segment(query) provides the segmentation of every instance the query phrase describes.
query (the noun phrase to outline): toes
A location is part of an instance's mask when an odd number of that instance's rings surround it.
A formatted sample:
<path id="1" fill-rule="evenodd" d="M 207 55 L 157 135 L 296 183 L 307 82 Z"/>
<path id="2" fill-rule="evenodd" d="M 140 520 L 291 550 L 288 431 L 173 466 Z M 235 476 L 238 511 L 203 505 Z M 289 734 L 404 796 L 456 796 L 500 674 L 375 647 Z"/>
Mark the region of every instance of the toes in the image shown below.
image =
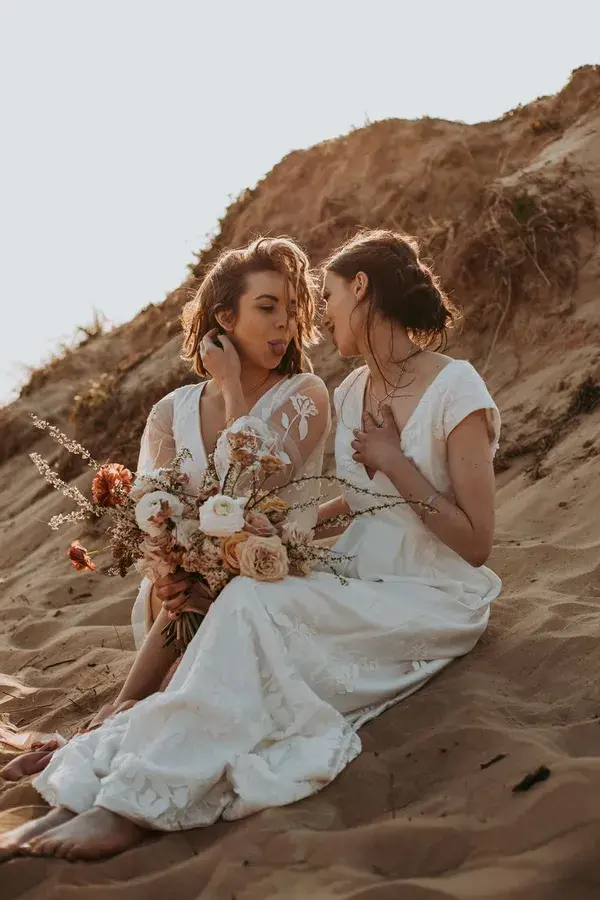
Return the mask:
<path id="1" fill-rule="evenodd" d="M 49 855 L 48 845 L 51 843 L 46 838 L 42 837 L 38 837 L 22 845 L 21 849 L 26 853 L 33 856 L 42 856 Z"/>
<path id="2" fill-rule="evenodd" d="M 60 854 L 69 861 L 75 861 L 81 859 L 80 849 L 78 845 L 71 842 L 68 845 L 64 844 L 64 853 Z"/>
<path id="3" fill-rule="evenodd" d="M 53 855 L 58 858 L 64 858 L 68 859 L 72 857 L 69 856 L 70 851 L 74 848 L 73 842 L 65 840 L 56 842 L 53 851 Z"/>

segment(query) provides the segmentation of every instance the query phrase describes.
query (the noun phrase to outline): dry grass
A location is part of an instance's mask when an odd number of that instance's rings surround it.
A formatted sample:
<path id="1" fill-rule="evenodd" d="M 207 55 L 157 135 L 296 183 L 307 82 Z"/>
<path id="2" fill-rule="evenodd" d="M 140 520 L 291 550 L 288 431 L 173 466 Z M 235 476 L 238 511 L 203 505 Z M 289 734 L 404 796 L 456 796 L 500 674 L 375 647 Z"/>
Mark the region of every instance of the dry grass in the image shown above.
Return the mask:
<path id="1" fill-rule="evenodd" d="M 27 397 L 42 387 L 50 380 L 59 376 L 65 364 L 82 348 L 110 331 L 108 319 L 99 310 L 94 310 L 92 322 L 88 325 L 77 326 L 72 338 L 67 341 L 60 342 L 48 361 L 37 367 L 25 367 L 25 382 L 20 389 L 19 398 Z"/>
<path id="2" fill-rule="evenodd" d="M 72 420 L 74 437 L 86 447 L 96 459 L 117 461 L 133 469 L 137 464 L 140 440 L 149 411 L 157 401 L 181 385 L 197 382 L 197 377 L 181 362 L 159 378 L 149 381 L 140 379 L 135 387 L 123 384 L 123 373 L 99 380 L 103 385 L 101 389 L 95 390 L 84 396 L 93 396 L 93 402 L 84 402 L 80 393 L 75 399 Z"/>
<path id="3" fill-rule="evenodd" d="M 568 297 L 575 291 L 582 263 L 582 240 L 587 234 L 595 244 L 597 233 L 597 214 L 593 197 L 587 188 L 576 180 L 574 170 L 566 163 L 559 177 L 548 178 L 540 174 L 532 174 L 515 184 L 497 184 L 484 190 L 475 215 L 469 213 L 466 225 L 456 222 L 430 224 L 422 239 L 426 249 L 437 260 L 437 268 L 444 280 L 465 303 L 467 314 L 476 308 L 478 315 L 471 318 L 469 325 L 479 331 L 492 333 L 482 370 L 485 375 L 501 332 L 522 305 L 533 306 L 539 301 L 546 307 L 553 296 Z"/>
<path id="4" fill-rule="evenodd" d="M 532 440 L 524 443 L 518 443 L 508 448 L 503 448 L 497 455 L 495 462 L 495 472 L 502 472 L 509 468 L 512 460 L 524 456 L 533 455 L 532 464 L 528 467 L 527 472 L 531 479 L 535 481 L 547 475 L 544 465 L 548 453 L 556 446 L 566 433 L 574 428 L 574 422 L 582 415 L 592 414 L 600 405 L 600 384 L 594 376 L 586 376 L 573 393 L 568 406 L 562 415 L 550 423 L 541 435 L 537 434 Z"/>

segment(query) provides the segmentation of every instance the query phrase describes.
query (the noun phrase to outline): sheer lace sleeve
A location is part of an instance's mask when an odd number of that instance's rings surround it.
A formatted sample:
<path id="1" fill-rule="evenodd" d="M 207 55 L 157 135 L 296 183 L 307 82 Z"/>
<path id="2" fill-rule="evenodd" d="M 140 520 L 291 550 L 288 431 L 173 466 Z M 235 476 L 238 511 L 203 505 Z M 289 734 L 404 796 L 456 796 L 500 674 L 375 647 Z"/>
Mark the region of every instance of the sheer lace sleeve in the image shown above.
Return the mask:
<path id="1" fill-rule="evenodd" d="M 177 453 L 173 431 L 174 403 L 173 394 L 169 394 L 158 401 L 149 413 L 141 441 L 137 470 L 138 474 L 147 473 L 164 466 L 168 466 Z M 152 624 L 152 618 L 150 604 L 151 598 L 152 582 L 145 576 L 141 581 L 137 596 L 132 609 L 131 622 L 136 650 L 140 649 Z"/>
<path id="2" fill-rule="evenodd" d="M 264 487 L 268 489 L 282 487 L 281 496 L 291 503 L 305 502 L 320 495 L 320 486 L 318 480 L 302 485 L 290 485 L 290 481 L 304 477 L 315 477 L 321 474 L 325 444 L 331 425 L 330 403 L 327 388 L 321 379 L 311 374 L 302 374 L 285 381 L 274 393 L 273 399 L 259 413 L 242 417 L 220 435 L 215 452 L 215 467 L 220 478 L 225 477 L 229 464 L 230 435 L 240 431 L 249 430 L 255 432 L 266 449 L 270 449 L 284 460 L 285 466 L 266 481 Z M 316 509 L 297 517 L 307 527 L 311 527 L 316 517 Z M 240 483 L 241 493 L 246 485 Z"/>
<path id="3" fill-rule="evenodd" d="M 155 404 L 149 414 L 141 441 L 137 472 L 146 473 L 155 469 L 169 465 L 176 455 L 176 447 L 173 432 L 174 400 L 172 394 L 168 394 Z"/>
<path id="4" fill-rule="evenodd" d="M 483 380 L 471 364 L 465 361 L 457 361 L 454 365 L 456 369 L 455 376 L 451 377 L 448 389 L 445 394 L 442 410 L 442 424 L 444 436 L 446 441 L 454 429 L 468 416 L 474 412 L 481 410 L 485 412 L 487 421 L 491 445 L 494 453 L 498 450 L 501 422 L 500 413 Z"/>

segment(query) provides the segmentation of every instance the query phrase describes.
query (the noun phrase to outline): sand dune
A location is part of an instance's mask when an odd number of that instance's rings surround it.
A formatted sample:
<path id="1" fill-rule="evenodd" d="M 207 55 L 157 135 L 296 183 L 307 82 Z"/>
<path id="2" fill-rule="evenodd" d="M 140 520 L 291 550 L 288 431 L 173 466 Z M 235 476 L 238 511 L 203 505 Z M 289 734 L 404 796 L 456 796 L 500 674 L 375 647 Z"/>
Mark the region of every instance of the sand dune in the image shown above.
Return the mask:
<path id="1" fill-rule="evenodd" d="M 576 195 L 600 203 L 600 69 L 577 71 L 564 91 L 494 122 L 472 127 L 448 122 L 383 122 L 287 158 L 255 189 L 232 206 L 212 253 L 261 229 L 293 231 L 319 257 L 356 223 L 398 225 L 422 234 L 467 308 L 466 329 L 453 350 L 485 369 L 506 424 L 498 467 L 498 525 L 492 564 L 505 581 L 488 631 L 473 653 L 363 731 L 364 752 L 331 787 L 307 801 L 235 823 L 156 838 L 115 859 L 89 865 L 19 858 L 1 866 L 2 898 L 35 900 L 112 898 L 242 900 L 315 897 L 360 900 L 588 900 L 600 896 L 598 797 L 600 793 L 600 435 L 599 253 L 594 242 L 589 206 L 579 207 Z M 134 655 L 129 619 L 137 579 L 114 580 L 71 571 L 63 551 L 79 530 L 51 534 L 44 522 L 66 506 L 60 496 L 46 491 L 26 456 L 33 444 L 47 457 L 56 452 L 45 436 L 31 433 L 25 415 L 31 408 L 75 431 L 102 456 L 133 454 L 142 420 L 153 397 L 182 378 L 173 323 L 193 277 L 160 307 L 149 307 L 129 325 L 91 342 L 36 376 L 15 405 L 1 412 L 0 719 L 16 726 L 68 734 L 103 702 L 114 697 Z M 505 317 L 506 296 L 494 292 L 493 267 L 485 247 L 459 272 L 491 191 L 534 190 L 554 210 L 563 202 L 562 258 L 539 274 L 515 261 L 520 292 Z M 136 405 L 135 428 L 99 429 L 106 405 L 67 425 L 74 395 L 121 364 L 107 401 L 116 413 Z M 40 812 L 40 800 L 27 781 L 1 785 L 0 825 L 4 830 Z M 317 368 L 334 387 L 344 369 L 326 345 L 316 354 Z M 551 776 L 522 793 L 512 788 L 543 765 Z M 101 536 L 90 527 L 85 543 L 100 547 Z M 85 489 L 90 475 L 74 470 L 75 483 Z"/>

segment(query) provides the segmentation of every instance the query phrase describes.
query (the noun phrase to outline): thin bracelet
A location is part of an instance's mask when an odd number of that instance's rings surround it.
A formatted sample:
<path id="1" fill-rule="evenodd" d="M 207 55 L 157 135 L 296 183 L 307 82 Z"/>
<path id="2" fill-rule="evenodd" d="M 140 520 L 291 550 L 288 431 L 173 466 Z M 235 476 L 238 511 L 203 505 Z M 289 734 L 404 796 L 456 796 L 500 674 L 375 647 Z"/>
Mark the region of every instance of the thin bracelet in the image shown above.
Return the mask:
<path id="1" fill-rule="evenodd" d="M 438 497 L 442 496 L 443 491 L 437 491 L 429 497 L 422 507 L 420 517 L 422 522 L 424 520 L 425 513 L 429 511 L 428 509 L 431 505 Z"/>

